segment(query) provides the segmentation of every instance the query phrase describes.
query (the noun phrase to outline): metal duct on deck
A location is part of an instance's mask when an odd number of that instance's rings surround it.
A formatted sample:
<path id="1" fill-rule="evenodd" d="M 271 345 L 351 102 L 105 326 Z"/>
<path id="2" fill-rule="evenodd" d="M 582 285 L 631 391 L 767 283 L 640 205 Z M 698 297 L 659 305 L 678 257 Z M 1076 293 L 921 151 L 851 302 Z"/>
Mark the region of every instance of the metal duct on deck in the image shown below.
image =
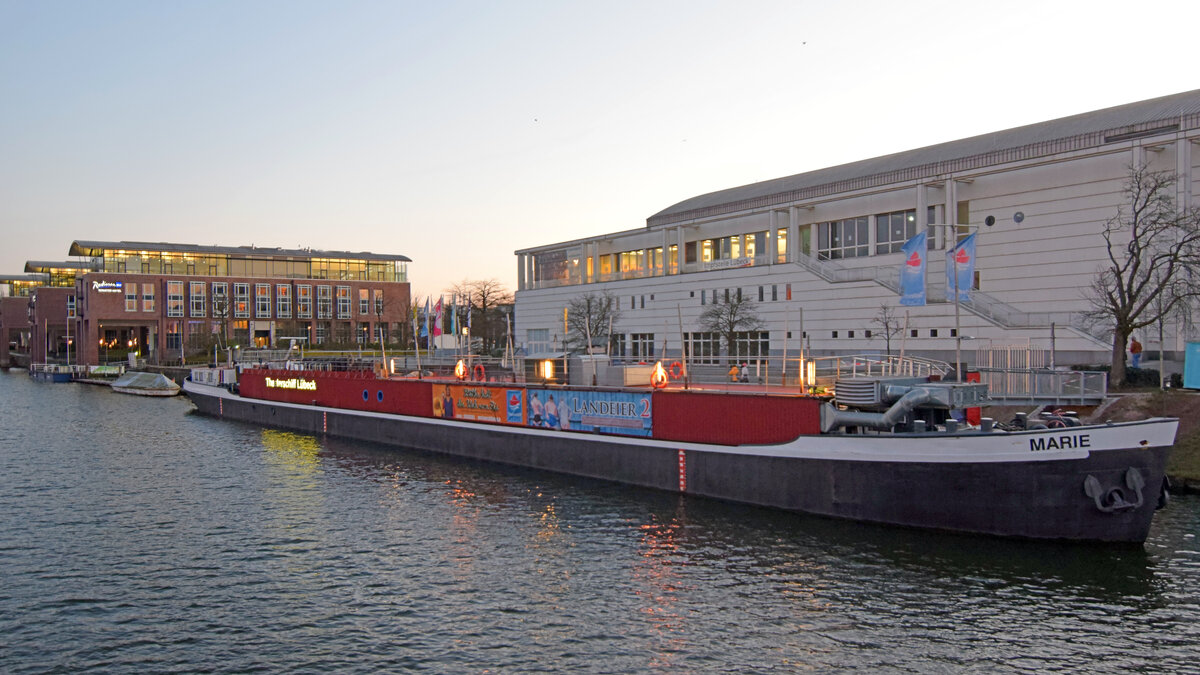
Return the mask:
<path id="1" fill-rule="evenodd" d="M 833 404 L 825 404 L 821 409 L 821 429 L 824 434 L 836 428 L 851 426 L 860 426 L 887 430 L 892 428 L 910 412 L 919 406 L 935 400 L 935 392 L 925 387 L 914 387 L 906 391 L 887 411 L 880 413 L 838 410 Z M 906 389 L 904 387 L 887 387 L 889 395 Z"/>

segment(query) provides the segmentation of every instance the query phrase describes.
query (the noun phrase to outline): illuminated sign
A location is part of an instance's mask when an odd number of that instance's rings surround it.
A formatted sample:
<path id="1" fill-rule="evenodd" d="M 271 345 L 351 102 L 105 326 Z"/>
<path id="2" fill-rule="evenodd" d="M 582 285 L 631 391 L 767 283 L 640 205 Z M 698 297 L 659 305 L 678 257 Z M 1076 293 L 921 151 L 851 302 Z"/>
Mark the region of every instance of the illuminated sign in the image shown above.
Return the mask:
<path id="1" fill-rule="evenodd" d="M 106 281 L 93 281 L 92 288 L 95 291 L 103 293 L 118 293 L 122 292 L 123 286 L 123 282 L 118 281 L 114 282 Z"/>
<path id="2" fill-rule="evenodd" d="M 318 382 L 301 378 L 279 379 L 265 377 L 265 383 L 267 388 L 271 388 L 301 390 L 316 391 Z"/>

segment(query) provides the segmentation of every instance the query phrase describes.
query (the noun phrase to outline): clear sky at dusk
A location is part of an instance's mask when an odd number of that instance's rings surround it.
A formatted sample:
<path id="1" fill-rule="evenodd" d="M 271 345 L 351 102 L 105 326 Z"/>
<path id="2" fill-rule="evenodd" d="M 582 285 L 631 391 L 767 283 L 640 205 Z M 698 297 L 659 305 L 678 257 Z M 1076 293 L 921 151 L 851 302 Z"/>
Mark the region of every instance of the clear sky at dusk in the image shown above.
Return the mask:
<path id="1" fill-rule="evenodd" d="M 606 2 L 124 1 L 0 1 L 0 274 L 22 273 L 26 260 L 65 260 L 73 239 L 300 247 L 407 254 L 415 293 L 436 295 L 458 280 L 493 277 L 515 288 L 515 249 L 644 226 L 648 215 L 702 193 L 1200 87 L 1193 40 L 1200 2 L 1006 2 Z"/>

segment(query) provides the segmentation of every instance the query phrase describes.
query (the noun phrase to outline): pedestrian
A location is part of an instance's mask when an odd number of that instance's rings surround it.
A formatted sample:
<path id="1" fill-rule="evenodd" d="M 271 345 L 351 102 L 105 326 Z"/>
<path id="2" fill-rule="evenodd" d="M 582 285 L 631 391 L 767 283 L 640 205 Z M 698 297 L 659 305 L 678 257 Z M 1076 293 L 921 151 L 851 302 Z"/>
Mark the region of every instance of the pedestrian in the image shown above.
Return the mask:
<path id="1" fill-rule="evenodd" d="M 1136 338 L 1132 338 L 1129 349 L 1132 359 L 1132 368 L 1136 369 L 1140 367 L 1140 362 L 1143 349 L 1141 344 Z"/>
<path id="2" fill-rule="evenodd" d="M 741 370 L 740 381 L 744 383 L 749 383 L 749 374 L 748 363 L 742 363 Z"/>
<path id="3" fill-rule="evenodd" d="M 733 363 L 728 373 L 731 382 L 738 382 L 739 369 L 737 364 Z"/>

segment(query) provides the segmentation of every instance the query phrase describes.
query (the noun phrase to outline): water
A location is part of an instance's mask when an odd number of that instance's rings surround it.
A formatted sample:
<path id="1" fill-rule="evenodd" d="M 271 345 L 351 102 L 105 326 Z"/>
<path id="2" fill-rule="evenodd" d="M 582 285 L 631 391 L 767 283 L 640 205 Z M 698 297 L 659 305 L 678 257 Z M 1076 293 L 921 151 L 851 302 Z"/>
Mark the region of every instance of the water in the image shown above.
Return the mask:
<path id="1" fill-rule="evenodd" d="M 1200 672 L 1200 498 L 1179 497 L 1160 514 L 1145 548 L 1125 549 L 1009 542 L 843 523 L 369 445 L 238 425 L 192 414 L 185 398 L 152 401 L 85 385 L 37 384 L 17 370 L 0 376 L 0 672 L 57 672 L 676 672 L 864 669 L 897 672 Z"/>

